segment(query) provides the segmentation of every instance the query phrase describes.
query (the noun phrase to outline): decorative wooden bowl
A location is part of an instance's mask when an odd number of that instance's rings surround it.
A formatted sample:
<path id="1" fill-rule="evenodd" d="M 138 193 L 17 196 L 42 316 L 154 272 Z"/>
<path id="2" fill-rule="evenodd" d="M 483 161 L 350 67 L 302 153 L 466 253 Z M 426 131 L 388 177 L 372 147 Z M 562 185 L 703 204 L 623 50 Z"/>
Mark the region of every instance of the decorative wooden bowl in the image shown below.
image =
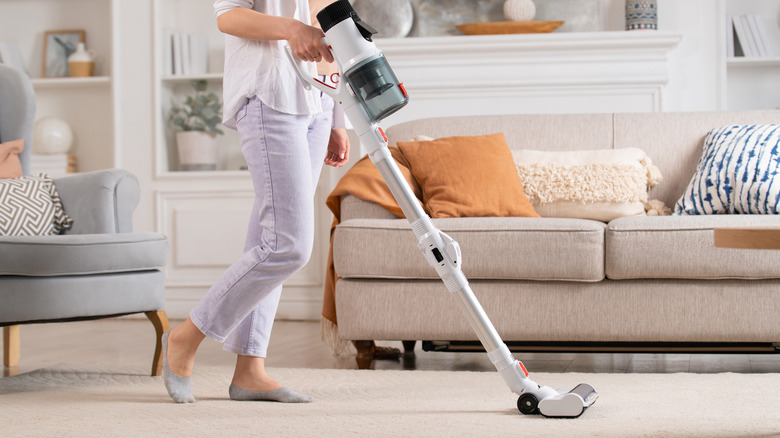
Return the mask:
<path id="1" fill-rule="evenodd" d="M 539 33 L 548 33 L 553 31 L 565 23 L 565 21 L 506 21 L 502 22 L 488 22 L 464 24 L 455 27 L 467 35 L 483 35 L 506 34 Z"/>

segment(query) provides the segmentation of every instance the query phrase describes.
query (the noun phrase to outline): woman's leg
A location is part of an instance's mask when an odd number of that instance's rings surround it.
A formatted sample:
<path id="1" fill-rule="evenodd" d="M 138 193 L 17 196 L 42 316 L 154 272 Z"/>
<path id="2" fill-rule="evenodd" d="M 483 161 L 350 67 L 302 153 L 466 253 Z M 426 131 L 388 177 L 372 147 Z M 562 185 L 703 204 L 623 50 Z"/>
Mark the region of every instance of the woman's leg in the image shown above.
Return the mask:
<path id="1" fill-rule="evenodd" d="M 288 278 L 306 264 L 311 254 L 314 230 L 313 221 L 314 207 L 307 137 L 309 117 L 284 114 L 274 111 L 253 97 L 246 106 L 247 114 L 237 123 L 242 139 L 242 147 L 253 181 L 258 207 L 256 236 L 252 237 L 257 244 L 248 250 L 220 277 L 190 314 L 193 323 L 206 335 L 220 342 L 225 342 L 242 321 Z M 233 343 L 245 354 L 263 353 L 267 345 L 267 341 L 255 331 Z"/>
<path id="2" fill-rule="evenodd" d="M 241 388 L 254 391 L 272 391 L 280 388 L 281 384 L 272 379 L 265 371 L 264 359 L 267 353 L 267 347 L 282 289 L 281 286 L 264 297 L 260 303 L 239 325 L 228 337 L 225 343 L 225 350 L 233 352 L 238 355 L 232 383 Z M 312 117 L 307 131 L 308 153 L 308 161 L 311 166 L 311 186 L 312 202 L 321 171 L 330 132 L 332 99 L 325 97 L 323 101 L 324 112 Z M 253 229 L 254 220 L 253 218 L 246 242 L 246 249 L 259 245 L 257 233 Z M 259 209 L 256 204 L 252 217 L 259 217 Z"/>
<path id="3" fill-rule="evenodd" d="M 258 243 L 244 253 L 215 283 L 192 311 L 188 320 L 170 333 L 168 364 L 171 371 L 180 376 L 189 377 L 197 348 L 205 334 L 219 342 L 225 342 L 233 331 L 256 309 L 262 308 L 262 316 L 253 330 L 239 332 L 238 339 L 230 345 L 237 347 L 242 355 L 265 355 L 270 328 L 278 301 L 278 291 L 284 281 L 305 265 L 311 255 L 314 229 L 314 218 L 312 168 L 308 138 L 311 116 L 297 116 L 279 113 L 265 106 L 254 97 L 245 106 L 246 115 L 239 121 L 238 128 L 242 138 L 242 148 L 252 176 L 258 207 L 256 227 L 249 238 Z"/>

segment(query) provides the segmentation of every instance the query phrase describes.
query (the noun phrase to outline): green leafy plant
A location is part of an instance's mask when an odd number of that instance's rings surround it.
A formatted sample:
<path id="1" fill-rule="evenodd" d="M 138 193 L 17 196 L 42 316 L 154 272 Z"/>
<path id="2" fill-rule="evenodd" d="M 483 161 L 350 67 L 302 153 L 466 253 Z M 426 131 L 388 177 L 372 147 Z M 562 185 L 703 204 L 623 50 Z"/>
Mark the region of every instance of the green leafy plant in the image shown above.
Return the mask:
<path id="1" fill-rule="evenodd" d="M 186 131 L 197 131 L 212 132 L 223 135 L 223 131 L 218 127 L 222 120 L 222 103 L 218 95 L 212 92 L 207 92 L 207 80 L 195 80 L 190 83 L 195 91 L 194 95 L 187 96 L 184 102 L 178 105 L 174 103 L 169 116 L 169 121 L 173 127 Z"/>

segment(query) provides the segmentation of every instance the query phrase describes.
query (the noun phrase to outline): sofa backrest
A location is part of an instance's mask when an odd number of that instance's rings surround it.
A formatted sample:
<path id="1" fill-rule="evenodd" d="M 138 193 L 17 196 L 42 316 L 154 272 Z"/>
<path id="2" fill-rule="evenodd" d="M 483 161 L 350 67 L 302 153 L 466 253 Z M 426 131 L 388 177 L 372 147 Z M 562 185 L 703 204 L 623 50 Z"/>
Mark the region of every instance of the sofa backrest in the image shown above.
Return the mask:
<path id="1" fill-rule="evenodd" d="M 711 129 L 730 124 L 767 123 L 780 123 L 780 111 L 774 110 L 755 111 L 651 113 L 512 115 L 431 118 L 411 121 L 395 125 L 387 129 L 389 143 L 393 144 L 422 135 L 436 138 L 454 136 L 480 135 L 503 132 L 511 149 L 555 150 L 559 151 L 574 150 L 609 149 L 636 147 L 645 151 L 659 168 L 664 178 L 663 182 L 650 191 L 649 199 L 659 198 L 671 207 L 682 194 L 695 171 L 705 136 Z"/>
<path id="2" fill-rule="evenodd" d="M 660 199 L 672 208 L 683 193 L 694 173 L 701 154 L 705 136 L 711 129 L 731 124 L 739 124 L 780 123 L 780 111 L 763 111 L 699 112 L 671 113 L 623 114 L 614 114 L 615 138 L 615 148 L 636 147 L 646 151 L 665 179 L 648 193 L 649 199 Z"/>

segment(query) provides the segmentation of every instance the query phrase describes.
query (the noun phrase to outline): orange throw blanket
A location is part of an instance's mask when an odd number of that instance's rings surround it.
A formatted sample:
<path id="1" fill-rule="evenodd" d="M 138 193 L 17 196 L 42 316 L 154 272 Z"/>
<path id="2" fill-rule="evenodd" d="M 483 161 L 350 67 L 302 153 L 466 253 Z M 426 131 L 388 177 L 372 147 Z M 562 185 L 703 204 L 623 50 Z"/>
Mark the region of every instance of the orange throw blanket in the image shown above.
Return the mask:
<path id="1" fill-rule="evenodd" d="M 335 217 L 331 227 L 330 244 L 324 290 L 322 317 L 322 339 L 337 353 L 345 352 L 349 344 L 338 336 L 336 307 L 335 302 L 335 286 L 339 278 L 335 272 L 333 260 L 333 236 L 336 225 L 340 222 L 340 206 L 341 198 L 346 195 L 351 195 L 363 200 L 374 202 L 400 218 L 404 218 L 404 215 L 374 164 L 365 156 L 354 165 L 342 178 L 328 197 L 326 203 Z M 420 188 L 412 176 L 408 162 L 397 147 L 391 146 L 390 151 L 404 176 L 418 199 L 422 197 Z"/>

